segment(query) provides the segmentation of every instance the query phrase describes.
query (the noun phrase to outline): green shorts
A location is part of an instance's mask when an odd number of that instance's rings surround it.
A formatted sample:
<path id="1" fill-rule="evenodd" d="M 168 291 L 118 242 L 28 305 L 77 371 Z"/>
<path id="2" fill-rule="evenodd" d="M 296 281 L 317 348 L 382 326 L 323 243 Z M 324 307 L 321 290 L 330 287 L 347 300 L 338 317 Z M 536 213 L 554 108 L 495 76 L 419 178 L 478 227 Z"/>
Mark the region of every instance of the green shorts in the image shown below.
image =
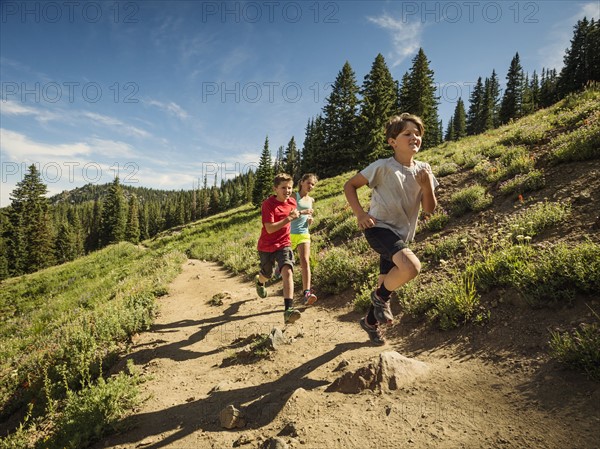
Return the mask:
<path id="1" fill-rule="evenodd" d="M 290 234 L 292 249 L 293 250 L 295 250 L 299 244 L 308 243 L 311 241 L 310 236 L 310 234 L 306 233 L 304 234 Z"/>

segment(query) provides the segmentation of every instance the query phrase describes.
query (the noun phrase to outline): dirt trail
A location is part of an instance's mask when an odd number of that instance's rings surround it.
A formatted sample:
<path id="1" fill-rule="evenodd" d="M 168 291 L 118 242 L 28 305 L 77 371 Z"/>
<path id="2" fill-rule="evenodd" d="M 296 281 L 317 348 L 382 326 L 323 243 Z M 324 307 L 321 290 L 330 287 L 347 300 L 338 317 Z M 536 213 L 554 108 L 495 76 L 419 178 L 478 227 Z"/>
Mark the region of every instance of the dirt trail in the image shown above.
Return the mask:
<path id="1" fill-rule="evenodd" d="M 281 283 L 270 287 L 268 298 L 258 299 L 252 284 L 228 273 L 217 264 L 190 259 L 171 286 L 169 295 L 160 299 L 160 315 L 150 331 L 136 338 L 129 358 L 151 379 L 142 386 L 149 399 L 124 423 L 129 430 L 103 440 L 94 448 L 258 448 L 268 439 L 280 434 L 290 448 L 316 449 L 337 448 L 600 448 L 600 385 L 586 381 L 583 377 L 561 370 L 544 356 L 537 343 L 516 350 L 508 344 L 518 332 L 528 333 L 527 322 L 521 330 L 499 325 L 483 335 L 461 331 L 454 333 L 419 333 L 419 326 L 404 319 L 391 331 L 386 347 L 372 347 L 357 322 L 360 317 L 342 298 L 325 298 L 303 312 L 302 318 L 284 332 L 294 340 L 265 359 L 254 363 L 221 367 L 223 360 L 237 349 L 230 346 L 239 338 L 270 332 L 275 325 L 283 329 Z M 429 364 L 429 375 L 391 393 L 364 391 L 356 395 L 324 391 L 341 373 L 333 371 L 344 358 L 349 364 L 347 371 L 376 361 L 380 352 L 391 349 Z M 218 413 L 230 403 L 245 411 L 247 426 L 230 431 L 219 427 Z M 221 291 L 231 294 L 220 307 L 206 302 Z M 520 339 L 535 341 L 535 336 Z"/>

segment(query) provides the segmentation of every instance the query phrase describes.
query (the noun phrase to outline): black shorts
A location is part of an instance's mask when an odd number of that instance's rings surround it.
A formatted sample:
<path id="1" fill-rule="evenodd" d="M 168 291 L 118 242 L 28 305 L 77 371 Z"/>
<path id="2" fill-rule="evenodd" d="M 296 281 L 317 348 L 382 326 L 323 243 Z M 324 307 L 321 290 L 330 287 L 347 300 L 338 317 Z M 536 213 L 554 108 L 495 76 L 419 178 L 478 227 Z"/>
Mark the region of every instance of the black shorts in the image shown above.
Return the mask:
<path id="1" fill-rule="evenodd" d="M 291 247 L 285 247 L 273 252 L 267 252 L 259 251 L 260 263 L 260 274 L 266 278 L 271 278 L 274 273 L 275 263 L 277 263 L 280 273 L 283 266 L 288 265 L 293 271 L 294 261 L 294 256 Z"/>
<path id="2" fill-rule="evenodd" d="M 378 227 L 373 227 L 365 230 L 364 233 L 367 241 L 373 250 L 375 250 L 380 256 L 380 274 L 387 274 L 395 265 L 393 261 L 393 257 L 397 252 L 401 251 L 407 247 L 406 243 L 401 239 L 392 231 L 390 229 Z"/>

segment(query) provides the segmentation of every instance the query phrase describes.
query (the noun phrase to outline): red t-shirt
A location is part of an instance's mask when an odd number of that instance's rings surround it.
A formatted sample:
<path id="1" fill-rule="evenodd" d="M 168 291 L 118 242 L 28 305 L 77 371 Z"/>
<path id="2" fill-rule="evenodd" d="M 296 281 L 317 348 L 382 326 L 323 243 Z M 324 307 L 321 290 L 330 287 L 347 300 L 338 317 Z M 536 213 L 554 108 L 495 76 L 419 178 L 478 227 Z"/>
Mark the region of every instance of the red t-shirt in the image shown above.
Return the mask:
<path id="1" fill-rule="evenodd" d="M 257 250 L 265 252 L 274 252 L 286 246 L 291 246 L 290 231 L 290 223 L 288 223 L 276 232 L 269 234 L 266 229 L 263 223 L 276 223 L 287 217 L 297 206 L 296 200 L 291 196 L 284 202 L 277 200 L 276 196 L 272 195 L 262 203 L 262 225 L 261 235 L 258 241 Z"/>

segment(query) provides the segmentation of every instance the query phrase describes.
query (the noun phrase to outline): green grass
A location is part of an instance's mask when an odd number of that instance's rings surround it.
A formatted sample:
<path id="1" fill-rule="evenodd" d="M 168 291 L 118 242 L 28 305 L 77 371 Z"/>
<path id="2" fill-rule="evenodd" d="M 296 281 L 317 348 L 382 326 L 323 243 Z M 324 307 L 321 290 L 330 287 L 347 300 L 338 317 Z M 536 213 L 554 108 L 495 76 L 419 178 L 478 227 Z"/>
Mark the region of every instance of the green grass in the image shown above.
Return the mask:
<path id="1" fill-rule="evenodd" d="M 75 261 L 4 282 L 0 291 L 0 314 L 2 322 L 0 333 L 0 393 L 3 417 L 28 404 L 35 404 L 30 413 L 35 418 L 47 415 L 55 401 L 60 409 L 69 391 L 77 391 L 85 385 L 90 386 L 96 381 L 101 382 L 102 366 L 110 366 L 130 336 L 149 327 L 155 315 L 155 297 L 165 292 L 169 283 L 179 271 L 184 258 L 180 252 L 153 252 L 124 243 L 112 246 Z"/>
<path id="2" fill-rule="evenodd" d="M 476 212 L 488 208 L 492 203 L 492 199 L 491 195 L 487 193 L 484 187 L 480 185 L 473 185 L 457 192 L 452 195 L 450 201 L 450 209 L 453 215 L 460 216 L 470 211 Z"/>
<path id="3" fill-rule="evenodd" d="M 590 378 L 600 381 L 600 326 L 596 323 L 591 325 L 586 325 L 572 332 L 552 332 L 550 341 L 551 355 L 561 362 L 575 369 L 584 373 Z"/>
<path id="4" fill-rule="evenodd" d="M 164 295 L 186 256 L 219 262 L 230 271 L 250 278 L 259 271 L 256 244 L 261 229 L 260 210 L 248 204 L 163 234 L 145 243 L 147 250 L 127 244 L 116 245 L 66 264 L 3 282 L 0 297 L 0 394 L 3 419 L 16 410 L 28 411 L 19 429 L 0 442 L 0 448 L 27 447 L 84 447 L 116 427 L 120 418 L 136 399 L 137 376 L 125 373 L 105 380 L 103 376 L 133 333 L 148 328 L 154 317 L 157 296 Z M 427 241 L 410 244 L 424 264 L 421 275 L 396 292 L 404 311 L 447 329 L 469 323 L 485 322 L 490 312 L 484 308 L 487 293 L 499 287 L 522 296 L 535 307 L 572 302 L 579 295 L 592 295 L 600 291 L 600 245 L 593 241 L 554 244 L 552 240 L 539 241 L 568 226 L 572 211 L 568 204 L 542 202 L 527 207 L 527 202 L 514 206 L 519 210 L 507 218 L 492 235 L 463 235 L 454 218 L 470 212 L 474 223 L 479 221 L 479 212 L 507 201 L 500 195 L 494 200 L 492 192 L 508 195 L 535 191 L 545 186 L 545 172 L 538 165 L 547 155 L 555 164 L 597 158 L 600 145 L 600 91 L 596 88 L 563 100 L 559 104 L 506 126 L 418 153 L 419 159 L 431 164 L 440 180 L 457 172 L 469 185 L 475 177 L 481 182 L 454 193 L 419 227 L 432 233 L 445 232 L 445 236 L 430 235 Z M 314 283 L 320 295 L 353 292 L 355 310 L 367 308 L 378 274 L 378 256 L 369 248 L 343 195 L 342 188 L 350 173 L 320 181 L 312 195 L 316 199 L 311 250 Z M 597 326 L 551 337 L 554 357 L 595 376 L 600 345 Z M 363 206 L 367 209 L 371 191 L 367 187 L 358 191 Z M 531 157 L 531 148 L 542 148 L 540 159 Z M 254 350 L 259 356 L 264 349 L 260 344 Z M 296 287 L 300 287 L 300 276 L 295 272 Z"/>

